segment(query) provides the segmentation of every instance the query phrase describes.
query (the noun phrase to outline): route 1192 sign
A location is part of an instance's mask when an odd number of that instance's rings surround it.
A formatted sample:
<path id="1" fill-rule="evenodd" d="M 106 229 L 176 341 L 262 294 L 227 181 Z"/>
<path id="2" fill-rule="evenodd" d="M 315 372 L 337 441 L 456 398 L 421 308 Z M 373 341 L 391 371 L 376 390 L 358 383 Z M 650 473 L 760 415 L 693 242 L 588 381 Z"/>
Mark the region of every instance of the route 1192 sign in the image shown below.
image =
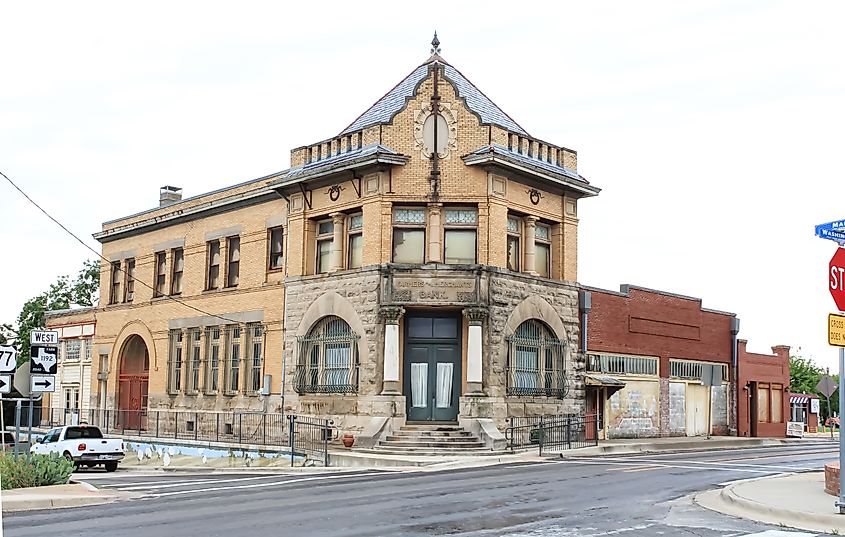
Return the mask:
<path id="1" fill-rule="evenodd" d="M 36 347 L 34 346 L 30 348 L 30 370 L 31 374 L 53 375 L 57 374 L 57 360 L 58 348 L 53 346 L 46 346 Z"/>

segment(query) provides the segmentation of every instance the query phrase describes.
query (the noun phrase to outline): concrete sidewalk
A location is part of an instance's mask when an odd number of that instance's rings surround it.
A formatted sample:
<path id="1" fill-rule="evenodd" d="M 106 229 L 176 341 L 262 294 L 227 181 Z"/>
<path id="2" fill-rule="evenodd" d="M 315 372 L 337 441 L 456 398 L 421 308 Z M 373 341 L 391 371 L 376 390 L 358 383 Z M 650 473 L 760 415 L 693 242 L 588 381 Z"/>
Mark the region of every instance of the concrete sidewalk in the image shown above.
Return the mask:
<path id="1" fill-rule="evenodd" d="M 838 447 L 836 443 L 823 439 L 773 438 L 758 438 L 723 436 L 713 436 L 709 438 L 703 437 L 674 437 L 630 439 L 614 439 L 600 441 L 598 446 L 563 451 L 560 455 L 568 457 L 612 455 L 663 452 L 676 452 L 710 450 L 745 449 L 769 447 L 820 445 Z M 548 452 L 543 455 L 555 455 L 555 453 Z"/>
<path id="2" fill-rule="evenodd" d="M 826 533 L 845 534 L 845 515 L 839 515 L 835 504 L 837 498 L 824 492 L 824 472 L 811 472 L 753 479 L 736 482 L 721 489 L 699 493 L 694 500 L 700 506 L 729 515 L 761 522 Z"/>
<path id="3" fill-rule="evenodd" d="M 87 483 L 72 483 L 72 484 L 5 490 L 1 492 L 2 509 L 4 513 L 11 512 L 97 505 L 138 496 L 131 493 L 115 490 L 101 490 Z"/>

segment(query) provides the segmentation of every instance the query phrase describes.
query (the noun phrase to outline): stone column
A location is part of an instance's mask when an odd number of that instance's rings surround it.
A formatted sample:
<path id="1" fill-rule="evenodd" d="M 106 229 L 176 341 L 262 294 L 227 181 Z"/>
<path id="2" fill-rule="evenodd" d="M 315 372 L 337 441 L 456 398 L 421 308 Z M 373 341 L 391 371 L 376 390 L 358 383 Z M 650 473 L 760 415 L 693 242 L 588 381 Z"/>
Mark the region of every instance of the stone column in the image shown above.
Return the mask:
<path id="1" fill-rule="evenodd" d="M 332 219 L 333 225 L 333 239 L 330 254 L 330 267 L 329 272 L 335 272 L 343 269 L 343 247 L 344 225 L 346 216 L 344 213 L 336 212 L 329 215 Z"/>
<path id="2" fill-rule="evenodd" d="M 442 204 L 438 203 L 432 203 L 428 205 L 428 220 L 427 241 L 428 245 L 426 262 L 433 263 L 442 263 L 443 259 L 442 233 Z"/>
<path id="3" fill-rule="evenodd" d="M 466 395 L 484 395 L 483 388 L 482 360 L 483 356 L 482 329 L 483 321 L 487 314 L 486 308 L 476 307 L 463 309 L 463 313 L 469 321 L 468 333 L 467 354 L 467 391 Z"/>
<path id="4" fill-rule="evenodd" d="M 400 377 L 399 372 L 399 321 L 404 312 L 404 308 L 400 306 L 385 306 L 380 309 L 380 314 L 385 322 L 384 327 L 383 372 L 383 384 L 382 395 L 401 395 L 401 388 L 399 384 Z"/>
<path id="5" fill-rule="evenodd" d="M 523 272 L 536 275 L 535 246 L 535 229 L 538 218 L 533 216 L 523 216 L 524 231 L 523 242 L 524 257 Z"/>

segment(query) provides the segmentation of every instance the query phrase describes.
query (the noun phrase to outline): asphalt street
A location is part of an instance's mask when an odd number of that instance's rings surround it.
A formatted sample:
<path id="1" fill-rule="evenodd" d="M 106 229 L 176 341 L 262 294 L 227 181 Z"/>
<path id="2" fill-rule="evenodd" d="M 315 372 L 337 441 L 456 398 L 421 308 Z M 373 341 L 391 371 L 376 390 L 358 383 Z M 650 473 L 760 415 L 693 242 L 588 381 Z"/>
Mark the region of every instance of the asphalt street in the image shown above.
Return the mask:
<path id="1" fill-rule="evenodd" d="M 632 456 L 552 459 L 538 462 L 446 471 L 372 471 L 306 474 L 232 474 L 120 471 L 114 474 L 79 472 L 74 479 L 137 493 L 140 498 L 102 506 L 5 515 L 4 536 L 13 537 L 54 535 L 96 537 L 273 535 L 278 536 L 395 536 L 440 535 L 530 537 L 586 537 L 604 535 L 725 537 L 754 535 L 800 537 L 814 534 L 767 526 L 714 513 L 693 505 L 688 495 L 731 481 L 787 472 L 816 470 L 837 455 L 836 446 L 824 442 L 775 448 Z"/>

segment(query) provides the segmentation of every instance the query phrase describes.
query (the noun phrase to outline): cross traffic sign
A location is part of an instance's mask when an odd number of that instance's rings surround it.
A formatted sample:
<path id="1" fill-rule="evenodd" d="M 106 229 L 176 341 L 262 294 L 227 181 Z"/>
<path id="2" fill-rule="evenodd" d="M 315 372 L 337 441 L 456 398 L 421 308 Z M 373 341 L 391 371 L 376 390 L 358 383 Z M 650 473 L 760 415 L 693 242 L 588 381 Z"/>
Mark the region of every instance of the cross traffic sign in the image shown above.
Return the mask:
<path id="1" fill-rule="evenodd" d="M 0 373 L 6 373 L 13 372 L 16 367 L 16 361 L 17 351 L 12 345 L 0 345 Z"/>

